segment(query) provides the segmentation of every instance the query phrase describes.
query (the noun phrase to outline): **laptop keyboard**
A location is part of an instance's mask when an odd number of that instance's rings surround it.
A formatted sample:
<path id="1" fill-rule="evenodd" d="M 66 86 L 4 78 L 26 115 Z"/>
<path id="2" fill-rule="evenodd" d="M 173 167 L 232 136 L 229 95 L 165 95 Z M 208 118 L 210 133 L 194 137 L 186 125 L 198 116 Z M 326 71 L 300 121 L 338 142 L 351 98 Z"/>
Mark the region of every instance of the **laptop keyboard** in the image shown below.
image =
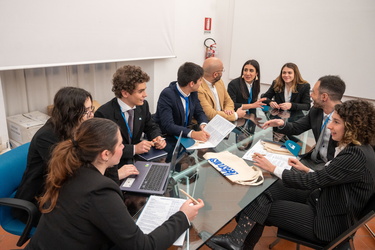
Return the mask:
<path id="1" fill-rule="evenodd" d="M 157 191 L 161 189 L 161 188 L 164 183 L 163 179 L 165 172 L 169 170 L 168 165 L 152 165 L 151 164 L 150 169 L 145 178 L 140 188 L 140 189 Z"/>

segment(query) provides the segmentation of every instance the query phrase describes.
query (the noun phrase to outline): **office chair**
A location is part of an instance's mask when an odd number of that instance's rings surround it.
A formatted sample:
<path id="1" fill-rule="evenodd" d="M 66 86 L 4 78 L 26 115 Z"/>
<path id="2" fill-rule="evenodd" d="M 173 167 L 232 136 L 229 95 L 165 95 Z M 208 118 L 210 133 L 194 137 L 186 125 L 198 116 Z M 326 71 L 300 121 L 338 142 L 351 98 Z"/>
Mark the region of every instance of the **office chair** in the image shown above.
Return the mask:
<path id="1" fill-rule="evenodd" d="M 283 229 L 278 229 L 277 236 L 279 238 L 269 245 L 269 249 L 271 249 L 278 243 L 280 239 L 285 239 L 289 241 L 297 243 L 296 249 L 299 250 L 299 246 L 302 245 L 315 249 L 333 249 L 337 247 L 337 249 L 355 249 L 354 246 L 353 239 L 356 232 L 360 227 L 365 226 L 368 221 L 375 217 L 375 194 L 373 194 L 369 201 L 362 212 L 362 217 L 358 221 L 328 244 L 324 245 L 317 243 L 312 242 L 294 234 L 287 231 Z"/>
<path id="2" fill-rule="evenodd" d="M 3 229 L 9 233 L 20 236 L 16 246 L 22 246 L 31 236 L 35 232 L 35 227 L 32 227 L 32 223 L 36 217 L 38 211 L 36 206 L 31 202 L 24 200 L 13 198 L 21 181 L 24 172 L 26 168 L 28 151 L 30 143 L 26 143 L 1 155 L 0 156 L 0 224 Z M 19 220 L 13 217 L 11 213 L 11 208 L 19 208 L 25 210 L 29 216 L 26 225 Z"/>

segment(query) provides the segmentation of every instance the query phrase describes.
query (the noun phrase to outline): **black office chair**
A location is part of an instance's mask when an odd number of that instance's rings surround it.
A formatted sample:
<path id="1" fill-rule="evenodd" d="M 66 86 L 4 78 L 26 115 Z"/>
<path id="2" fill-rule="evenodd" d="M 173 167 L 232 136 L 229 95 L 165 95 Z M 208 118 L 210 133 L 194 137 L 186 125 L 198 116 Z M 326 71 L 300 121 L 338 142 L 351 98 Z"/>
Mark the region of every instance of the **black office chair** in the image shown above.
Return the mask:
<path id="1" fill-rule="evenodd" d="M 277 235 L 278 239 L 269 245 L 269 249 L 272 249 L 281 239 L 285 239 L 289 241 L 297 243 L 296 249 L 299 250 L 299 246 L 302 245 L 315 249 L 355 249 L 354 246 L 353 239 L 356 232 L 360 227 L 365 226 L 368 221 L 375 217 L 375 194 L 373 194 L 369 201 L 362 212 L 362 216 L 360 220 L 359 220 L 349 228 L 336 238 L 327 245 L 323 245 L 316 243 L 312 242 L 294 234 L 287 231 L 283 229 L 278 229 Z"/>

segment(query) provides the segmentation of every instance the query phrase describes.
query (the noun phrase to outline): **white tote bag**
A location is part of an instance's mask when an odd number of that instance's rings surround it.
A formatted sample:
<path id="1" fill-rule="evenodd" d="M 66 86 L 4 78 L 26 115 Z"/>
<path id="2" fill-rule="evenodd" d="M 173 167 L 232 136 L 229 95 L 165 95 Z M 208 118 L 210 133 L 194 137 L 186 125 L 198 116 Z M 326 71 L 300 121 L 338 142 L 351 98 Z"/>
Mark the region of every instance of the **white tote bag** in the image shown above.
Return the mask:
<path id="1" fill-rule="evenodd" d="M 227 151 L 222 152 L 218 153 L 207 152 L 203 157 L 208 160 L 209 163 L 217 170 L 232 182 L 243 185 L 259 185 L 263 183 L 264 179 L 262 172 L 262 170 L 255 166 L 250 166 L 241 158 Z"/>

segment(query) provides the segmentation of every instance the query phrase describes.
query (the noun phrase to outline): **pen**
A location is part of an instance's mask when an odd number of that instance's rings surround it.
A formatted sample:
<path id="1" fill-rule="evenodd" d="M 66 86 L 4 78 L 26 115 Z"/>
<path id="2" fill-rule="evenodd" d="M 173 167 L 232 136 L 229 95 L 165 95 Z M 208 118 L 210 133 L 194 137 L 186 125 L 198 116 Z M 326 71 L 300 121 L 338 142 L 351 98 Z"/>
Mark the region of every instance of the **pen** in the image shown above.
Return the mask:
<path id="1" fill-rule="evenodd" d="M 155 140 L 151 141 L 153 144 L 152 146 L 154 146 L 156 142 L 162 141 L 166 139 L 164 138 L 162 138 L 156 141 Z"/>
<path id="2" fill-rule="evenodd" d="M 182 189 L 180 188 L 179 190 L 189 198 L 192 200 L 194 201 L 192 202 L 196 205 L 200 203 L 199 202 L 187 193 Z"/>

